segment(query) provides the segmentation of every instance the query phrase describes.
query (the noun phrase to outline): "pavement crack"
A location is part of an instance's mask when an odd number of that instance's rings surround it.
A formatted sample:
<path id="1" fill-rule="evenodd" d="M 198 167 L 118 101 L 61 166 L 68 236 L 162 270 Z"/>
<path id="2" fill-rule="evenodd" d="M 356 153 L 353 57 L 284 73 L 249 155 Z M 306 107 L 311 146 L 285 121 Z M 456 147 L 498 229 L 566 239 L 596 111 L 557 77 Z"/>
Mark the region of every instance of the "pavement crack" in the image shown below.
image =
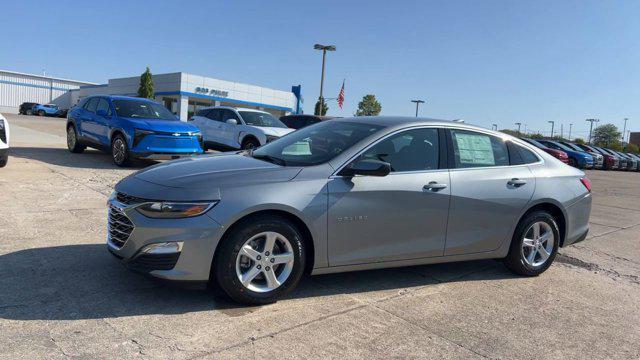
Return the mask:
<path id="1" fill-rule="evenodd" d="M 188 358 L 189 360 L 206 357 L 245 345 L 250 344 L 259 340 L 267 338 L 272 338 L 277 335 L 302 327 L 336 317 L 360 309 L 365 308 L 368 304 L 363 304 L 333 313 L 311 320 L 297 324 L 293 326 L 259 336 L 251 336 L 246 340 L 217 350 L 207 351 Z"/>
<path id="2" fill-rule="evenodd" d="M 556 260 L 558 263 L 580 268 L 596 273 L 601 272 L 607 276 L 612 279 L 619 278 L 625 279 L 631 282 L 631 283 L 640 285 L 640 276 L 626 274 L 622 274 L 617 271 L 611 269 L 607 269 L 602 267 L 597 264 L 584 261 L 578 258 L 563 254 L 558 253 Z"/>

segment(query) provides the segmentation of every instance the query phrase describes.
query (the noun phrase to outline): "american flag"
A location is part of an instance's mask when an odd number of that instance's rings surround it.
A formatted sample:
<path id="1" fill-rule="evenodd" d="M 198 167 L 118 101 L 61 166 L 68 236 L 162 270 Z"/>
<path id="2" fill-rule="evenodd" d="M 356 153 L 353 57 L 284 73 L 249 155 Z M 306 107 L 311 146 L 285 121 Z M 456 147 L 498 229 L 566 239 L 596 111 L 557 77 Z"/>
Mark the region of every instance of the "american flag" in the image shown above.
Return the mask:
<path id="1" fill-rule="evenodd" d="M 343 79 L 343 83 L 341 89 L 337 98 L 337 102 L 340 108 L 342 109 L 345 98 L 344 87 L 345 82 Z"/>

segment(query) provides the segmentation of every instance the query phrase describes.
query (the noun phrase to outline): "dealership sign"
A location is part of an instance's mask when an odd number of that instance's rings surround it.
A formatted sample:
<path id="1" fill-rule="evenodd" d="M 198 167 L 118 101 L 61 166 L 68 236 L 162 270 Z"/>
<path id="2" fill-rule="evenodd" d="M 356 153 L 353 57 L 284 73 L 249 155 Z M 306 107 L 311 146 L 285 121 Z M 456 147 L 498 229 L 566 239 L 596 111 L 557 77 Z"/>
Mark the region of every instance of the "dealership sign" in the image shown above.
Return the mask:
<path id="1" fill-rule="evenodd" d="M 228 97 L 229 94 L 228 91 L 224 91 L 220 90 L 212 89 L 201 87 L 195 87 L 195 92 L 199 94 L 203 94 L 221 97 Z"/>

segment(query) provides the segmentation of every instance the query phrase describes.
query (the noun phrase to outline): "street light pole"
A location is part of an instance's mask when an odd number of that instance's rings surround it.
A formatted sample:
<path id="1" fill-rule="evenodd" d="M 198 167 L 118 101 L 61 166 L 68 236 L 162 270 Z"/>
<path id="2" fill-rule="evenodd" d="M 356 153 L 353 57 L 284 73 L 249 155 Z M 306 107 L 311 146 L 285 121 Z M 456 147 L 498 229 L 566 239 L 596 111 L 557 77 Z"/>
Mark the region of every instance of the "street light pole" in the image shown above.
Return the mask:
<path id="1" fill-rule="evenodd" d="M 553 121 L 548 121 L 548 123 L 551 123 L 551 133 L 550 137 L 553 138 L 554 130 L 554 126 L 555 122 Z"/>
<path id="2" fill-rule="evenodd" d="M 319 105 L 319 115 L 323 115 L 324 104 L 323 91 L 323 86 L 325 74 L 325 70 L 326 52 L 329 51 L 335 51 L 336 47 L 333 45 L 327 45 L 315 44 L 314 49 L 318 50 L 322 50 L 322 61 L 321 82 L 320 86 Z"/>
<path id="3" fill-rule="evenodd" d="M 569 130 L 568 139 L 570 142 L 571 138 L 572 126 L 574 124 L 570 123 L 569 126 Z"/>
<path id="4" fill-rule="evenodd" d="M 425 101 L 423 100 L 419 100 L 420 99 L 416 100 L 412 100 L 410 101 L 416 104 L 416 109 L 415 116 L 418 117 L 418 114 L 419 104 L 425 103 Z"/>
<path id="5" fill-rule="evenodd" d="M 628 118 L 624 118 L 624 126 L 622 134 L 622 142 L 624 143 L 625 140 L 626 130 Z"/>
<path id="6" fill-rule="evenodd" d="M 596 123 L 599 122 L 599 119 L 586 119 L 587 122 L 590 122 L 590 126 L 589 139 L 588 143 L 591 144 L 592 142 L 592 137 L 593 123 L 596 122 Z"/>
<path id="7" fill-rule="evenodd" d="M 518 134 L 520 134 L 521 126 L 521 122 L 517 122 L 514 124 L 518 126 L 518 131 L 517 129 Z"/>
<path id="8" fill-rule="evenodd" d="M 492 124 L 492 130 L 497 131 L 498 127 L 497 124 Z"/>

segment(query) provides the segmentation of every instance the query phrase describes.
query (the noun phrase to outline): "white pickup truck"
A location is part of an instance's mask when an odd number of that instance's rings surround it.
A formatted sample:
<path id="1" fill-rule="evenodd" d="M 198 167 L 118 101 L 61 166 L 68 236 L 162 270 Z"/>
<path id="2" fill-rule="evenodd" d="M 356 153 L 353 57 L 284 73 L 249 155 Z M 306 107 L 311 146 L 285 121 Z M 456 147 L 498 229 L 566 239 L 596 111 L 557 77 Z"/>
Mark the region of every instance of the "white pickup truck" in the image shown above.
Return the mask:
<path id="1" fill-rule="evenodd" d="M 9 144 L 9 140 L 10 134 L 8 121 L 0 113 L 0 168 L 6 166 L 8 160 Z"/>

